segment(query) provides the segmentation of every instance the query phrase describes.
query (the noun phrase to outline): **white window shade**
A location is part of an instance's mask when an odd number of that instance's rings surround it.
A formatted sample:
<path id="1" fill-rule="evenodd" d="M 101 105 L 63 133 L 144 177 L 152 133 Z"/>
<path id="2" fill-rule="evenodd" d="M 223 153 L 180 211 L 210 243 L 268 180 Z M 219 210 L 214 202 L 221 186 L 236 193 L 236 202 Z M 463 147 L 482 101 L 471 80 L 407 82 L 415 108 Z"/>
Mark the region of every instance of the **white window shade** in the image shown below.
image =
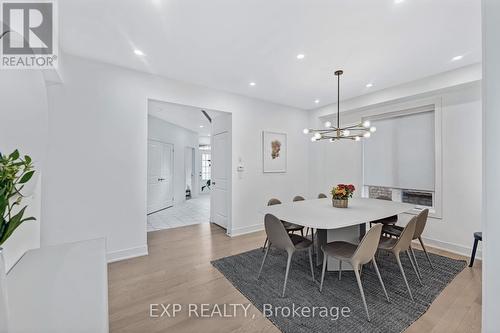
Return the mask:
<path id="1" fill-rule="evenodd" d="M 363 155 L 364 185 L 382 186 L 395 188 L 434 191 L 435 187 L 435 146 L 434 111 L 428 111 L 372 121 L 373 126 L 377 126 L 377 131 L 368 139 L 364 140 Z"/>

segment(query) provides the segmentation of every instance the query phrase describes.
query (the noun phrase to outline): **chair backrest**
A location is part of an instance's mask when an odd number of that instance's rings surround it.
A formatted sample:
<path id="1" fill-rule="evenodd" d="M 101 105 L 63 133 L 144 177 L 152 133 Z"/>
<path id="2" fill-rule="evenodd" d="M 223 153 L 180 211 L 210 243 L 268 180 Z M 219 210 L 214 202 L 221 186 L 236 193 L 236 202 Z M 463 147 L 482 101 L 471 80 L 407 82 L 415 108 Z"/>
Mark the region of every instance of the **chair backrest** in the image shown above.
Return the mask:
<path id="1" fill-rule="evenodd" d="M 417 220 L 417 216 L 414 216 L 408 223 L 404 229 L 403 230 L 400 236 L 393 249 L 399 252 L 408 250 L 411 244 L 415 230 Z"/>
<path id="2" fill-rule="evenodd" d="M 297 197 L 296 195 L 293 199 L 293 202 L 302 201 L 306 200 L 305 199 L 305 198 L 299 195 Z"/>
<path id="3" fill-rule="evenodd" d="M 355 264 L 364 264 L 370 262 L 373 258 L 377 250 L 379 243 L 383 225 L 381 224 L 375 224 L 365 235 L 358 246 L 351 260 Z"/>
<path id="4" fill-rule="evenodd" d="M 323 193 L 319 193 L 318 195 L 318 199 L 327 198 L 327 197 L 328 196 Z"/>
<path id="5" fill-rule="evenodd" d="M 274 198 L 271 198 L 268 202 L 268 204 L 266 205 L 270 206 L 279 204 L 283 203 L 278 199 Z"/>
<path id="6" fill-rule="evenodd" d="M 288 250 L 286 251 L 294 250 L 294 246 L 282 222 L 275 216 L 271 214 L 265 214 L 265 230 L 270 244 L 275 247 L 281 249 Z"/>
<path id="7" fill-rule="evenodd" d="M 413 237 L 413 239 L 418 239 L 422 234 L 425 228 L 428 216 L 429 210 L 427 209 L 423 209 L 417 216 L 417 220 L 415 230 Z"/>

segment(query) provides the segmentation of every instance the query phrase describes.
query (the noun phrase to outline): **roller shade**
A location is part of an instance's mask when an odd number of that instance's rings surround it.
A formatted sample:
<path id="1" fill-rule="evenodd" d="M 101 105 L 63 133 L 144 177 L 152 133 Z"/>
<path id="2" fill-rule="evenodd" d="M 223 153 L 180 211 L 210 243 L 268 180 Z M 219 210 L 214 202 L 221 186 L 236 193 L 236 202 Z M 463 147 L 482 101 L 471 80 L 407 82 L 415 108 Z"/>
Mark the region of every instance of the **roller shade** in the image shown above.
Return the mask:
<path id="1" fill-rule="evenodd" d="M 373 125 L 377 127 L 377 131 L 368 139 L 363 141 L 363 161 L 364 185 L 381 186 L 396 188 L 434 191 L 435 177 L 435 146 L 434 111 L 426 111 L 417 113 L 372 121 Z"/>

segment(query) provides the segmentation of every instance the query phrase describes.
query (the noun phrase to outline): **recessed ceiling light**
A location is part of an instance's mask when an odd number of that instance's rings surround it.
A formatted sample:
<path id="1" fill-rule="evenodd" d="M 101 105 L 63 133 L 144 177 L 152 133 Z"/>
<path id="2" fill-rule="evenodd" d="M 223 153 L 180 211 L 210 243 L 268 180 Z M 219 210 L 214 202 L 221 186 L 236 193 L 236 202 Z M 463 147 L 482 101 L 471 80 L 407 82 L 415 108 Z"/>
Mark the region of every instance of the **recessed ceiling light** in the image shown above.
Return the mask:
<path id="1" fill-rule="evenodd" d="M 135 48 L 134 53 L 139 56 L 143 56 L 146 54 L 142 53 L 144 52 L 138 49 L 136 49 Z"/>
<path id="2" fill-rule="evenodd" d="M 319 104 L 320 100 L 318 99 L 314 100 L 315 105 L 316 104 Z"/>
<path id="3" fill-rule="evenodd" d="M 305 55 L 303 54 L 299 54 L 295 57 L 300 60 L 305 58 Z"/>
<path id="4" fill-rule="evenodd" d="M 254 86 L 257 84 L 254 82 L 250 82 L 249 84 L 250 86 Z"/>
<path id="5" fill-rule="evenodd" d="M 394 0 L 394 3 L 397 4 L 403 3 L 405 0 Z"/>
<path id="6" fill-rule="evenodd" d="M 458 55 L 454 57 L 450 60 L 453 61 L 457 61 L 462 59 L 463 57 L 463 55 Z"/>
<path id="7" fill-rule="evenodd" d="M 366 88 L 370 88 L 373 87 L 373 83 L 368 83 L 367 85 L 366 83 Z"/>
<path id="8" fill-rule="evenodd" d="M 199 125 L 200 128 L 204 128 L 204 126 L 203 125 Z"/>

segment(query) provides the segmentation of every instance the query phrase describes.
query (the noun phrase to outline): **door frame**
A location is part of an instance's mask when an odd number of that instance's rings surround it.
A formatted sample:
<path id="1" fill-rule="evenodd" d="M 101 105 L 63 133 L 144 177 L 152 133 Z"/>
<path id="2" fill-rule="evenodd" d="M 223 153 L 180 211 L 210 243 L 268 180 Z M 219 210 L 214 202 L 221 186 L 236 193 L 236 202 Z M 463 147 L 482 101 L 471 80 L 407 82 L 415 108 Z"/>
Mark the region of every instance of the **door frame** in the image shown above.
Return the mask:
<path id="1" fill-rule="evenodd" d="M 228 180 L 228 194 L 227 198 L 228 212 L 228 217 L 226 233 L 229 236 L 231 236 L 233 227 L 232 225 L 233 187 L 233 179 L 237 177 L 235 173 L 233 173 L 233 142 L 232 119 L 233 113 L 230 111 L 218 109 L 214 109 L 205 105 L 196 105 L 181 103 L 177 103 L 172 101 L 168 99 L 156 98 L 148 96 L 146 100 L 146 113 L 145 117 L 146 125 L 146 152 L 147 150 L 147 141 L 149 138 L 149 132 L 147 129 L 147 119 L 150 114 L 150 101 L 156 101 L 169 104 L 180 106 L 186 106 L 196 108 L 200 110 L 211 110 L 225 113 L 228 117 L 229 147 L 227 152 L 229 157 L 228 160 L 229 165 L 228 166 L 230 174 Z M 147 182 L 147 166 L 146 169 L 146 176 L 145 178 Z M 212 213 L 211 211 L 210 217 Z M 147 158 L 146 161 L 147 164 Z"/>
<path id="2" fill-rule="evenodd" d="M 184 149 L 184 184 L 188 183 L 187 182 L 188 176 L 186 172 L 186 152 L 189 148 L 190 149 L 191 155 L 191 168 L 192 172 L 191 177 L 191 199 L 195 197 L 196 197 L 198 192 L 194 193 L 194 189 L 199 187 L 200 186 L 195 186 L 196 184 L 196 151 L 195 147 L 189 146 L 185 146 Z"/>
<path id="3" fill-rule="evenodd" d="M 175 204 L 175 184 L 173 184 L 174 179 L 175 165 L 175 146 L 173 143 L 165 142 L 161 140 L 155 139 L 150 139 L 148 136 L 147 141 L 147 145 L 148 145 L 150 141 L 157 142 L 163 144 L 169 145 L 172 147 L 171 170 L 172 193 L 172 196 L 171 205 L 165 207 L 151 212 L 148 212 L 148 204 L 149 198 L 146 190 L 146 214 L 147 216 L 166 209 L 173 207 Z M 146 157 L 146 188 L 148 185 L 148 181 L 149 169 L 147 165 L 149 160 L 148 149 L 147 147 L 146 152 L 147 156 Z"/>

